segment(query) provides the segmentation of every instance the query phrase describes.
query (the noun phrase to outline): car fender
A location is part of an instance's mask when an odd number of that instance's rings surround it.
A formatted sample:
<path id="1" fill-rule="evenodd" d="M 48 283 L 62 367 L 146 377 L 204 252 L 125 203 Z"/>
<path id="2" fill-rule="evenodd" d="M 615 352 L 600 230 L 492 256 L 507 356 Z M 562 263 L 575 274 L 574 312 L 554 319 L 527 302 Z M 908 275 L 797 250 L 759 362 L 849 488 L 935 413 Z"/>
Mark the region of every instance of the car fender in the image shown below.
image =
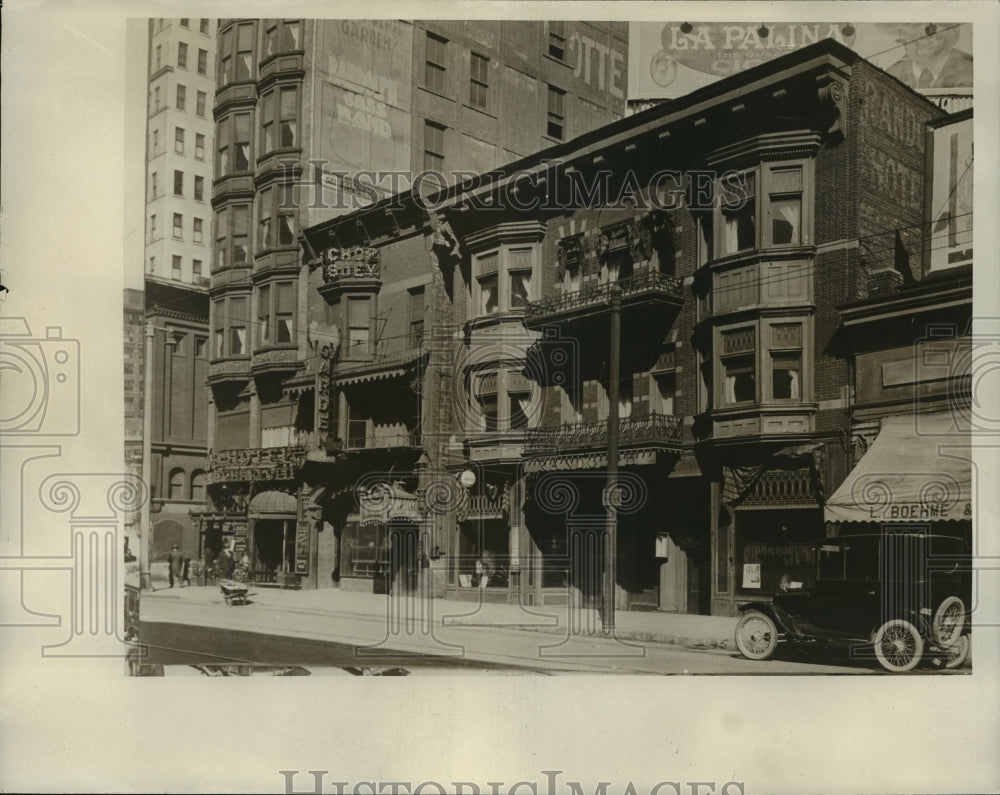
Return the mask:
<path id="1" fill-rule="evenodd" d="M 765 614 L 773 621 L 780 632 L 784 633 L 797 634 L 794 629 L 794 623 L 791 617 L 786 613 L 769 602 L 758 601 L 744 604 L 737 607 L 741 613 L 752 610 L 755 610 Z"/>

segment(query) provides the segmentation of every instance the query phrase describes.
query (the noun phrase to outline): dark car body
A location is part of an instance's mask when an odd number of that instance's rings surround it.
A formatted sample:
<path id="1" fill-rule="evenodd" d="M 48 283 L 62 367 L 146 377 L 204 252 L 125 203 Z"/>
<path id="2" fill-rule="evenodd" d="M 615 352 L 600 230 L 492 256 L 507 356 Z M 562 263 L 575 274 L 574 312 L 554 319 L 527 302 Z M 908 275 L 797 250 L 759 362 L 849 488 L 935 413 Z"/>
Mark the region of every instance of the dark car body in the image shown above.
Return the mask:
<path id="1" fill-rule="evenodd" d="M 931 657 L 942 656 L 949 668 L 969 656 L 966 614 L 969 601 L 969 554 L 964 542 L 958 537 L 906 531 L 847 535 L 826 538 L 812 544 L 815 577 L 812 582 L 788 583 L 769 601 L 754 602 L 740 606 L 742 614 L 736 633 L 737 648 L 750 659 L 767 659 L 780 641 L 834 643 L 867 648 L 885 669 L 906 672 L 917 665 L 926 651 Z"/>

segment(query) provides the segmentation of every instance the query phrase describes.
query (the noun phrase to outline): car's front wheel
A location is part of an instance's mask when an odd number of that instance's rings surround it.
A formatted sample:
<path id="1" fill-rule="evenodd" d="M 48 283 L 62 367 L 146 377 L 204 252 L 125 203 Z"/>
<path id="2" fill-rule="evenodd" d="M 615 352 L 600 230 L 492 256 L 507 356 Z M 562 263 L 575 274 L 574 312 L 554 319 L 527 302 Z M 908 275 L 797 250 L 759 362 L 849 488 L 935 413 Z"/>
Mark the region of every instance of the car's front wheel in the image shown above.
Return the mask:
<path id="1" fill-rule="evenodd" d="M 898 673 L 910 671 L 919 663 L 923 653 L 924 642 L 917 628 L 910 622 L 900 619 L 894 619 L 883 624 L 876 633 L 874 643 L 875 654 L 882 667 L 891 672 Z"/>
<path id="2" fill-rule="evenodd" d="M 931 631 L 935 642 L 945 650 L 958 641 L 961 636 L 965 618 L 965 607 L 961 598 L 954 596 L 945 598 L 935 611 L 932 622 Z"/>
<path id="3" fill-rule="evenodd" d="M 736 646 L 742 655 L 749 659 L 756 660 L 766 660 L 772 656 L 778 643 L 778 630 L 773 620 L 761 611 L 751 610 L 744 613 L 737 625 L 735 633 Z"/>

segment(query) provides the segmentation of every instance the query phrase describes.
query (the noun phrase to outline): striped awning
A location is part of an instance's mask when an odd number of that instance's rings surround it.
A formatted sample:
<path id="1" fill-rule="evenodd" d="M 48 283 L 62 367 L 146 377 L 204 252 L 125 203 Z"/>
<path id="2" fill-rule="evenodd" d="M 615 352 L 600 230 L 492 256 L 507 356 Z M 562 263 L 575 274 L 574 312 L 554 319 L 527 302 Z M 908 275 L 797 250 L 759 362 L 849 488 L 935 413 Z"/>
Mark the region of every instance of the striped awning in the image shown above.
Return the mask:
<path id="1" fill-rule="evenodd" d="M 413 371 L 407 368 L 396 367 L 387 370 L 371 371 L 352 376 L 348 375 L 342 376 L 335 376 L 336 383 L 340 385 L 348 385 L 379 381 L 401 377 Z"/>

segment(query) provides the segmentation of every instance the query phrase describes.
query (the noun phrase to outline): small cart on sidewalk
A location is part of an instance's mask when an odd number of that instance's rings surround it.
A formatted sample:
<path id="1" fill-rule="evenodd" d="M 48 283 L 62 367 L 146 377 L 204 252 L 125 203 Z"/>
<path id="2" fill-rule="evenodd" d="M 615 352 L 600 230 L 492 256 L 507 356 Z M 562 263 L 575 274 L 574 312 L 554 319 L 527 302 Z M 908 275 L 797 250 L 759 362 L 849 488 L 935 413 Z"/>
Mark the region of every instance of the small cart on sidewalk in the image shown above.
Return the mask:
<path id="1" fill-rule="evenodd" d="M 227 605 L 231 606 L 235 604 L 245 605 L 247 603 L 248 587 L 246 583 L 233 580 L 219 580 L 220 589 L 225 599 Z"/>

